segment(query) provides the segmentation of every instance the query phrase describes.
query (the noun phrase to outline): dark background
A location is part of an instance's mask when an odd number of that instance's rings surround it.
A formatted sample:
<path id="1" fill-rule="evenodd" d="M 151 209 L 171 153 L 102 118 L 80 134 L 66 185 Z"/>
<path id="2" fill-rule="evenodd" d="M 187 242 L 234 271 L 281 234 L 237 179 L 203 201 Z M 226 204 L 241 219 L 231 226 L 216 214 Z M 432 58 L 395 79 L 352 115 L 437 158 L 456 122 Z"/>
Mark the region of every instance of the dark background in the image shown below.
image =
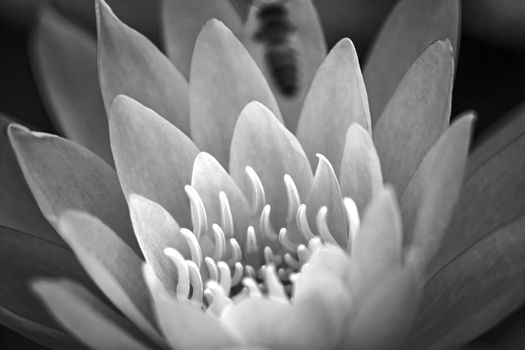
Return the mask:
<path id="1" fill-rule="evenodd" d="M 525 0 L 463 0 L 462 31 L 459 59 L 453 96 L 453 116 L 465 110 L 475 110 L 478 115 L 474 144 L 482 132 L 520 104 L 525 101 Z M 0 111 L 43 131 L 55 132 L 35 85 L 28 52 L 28 41 L 31 36 L 35 5 L 40 0 L 0 0 Z M 330 46 L 343 36 L 348 36 L 353 40 L 363 62 L 372 40 L 385 16 L 396 1 L 390 0 L 326 0 L 317 1 Z M 115 11 L 124 21 L 143 32 L 158 44 L 159 40 L 154 0 L 109 0 Z M 57 2 L 57 7 L 72 20 L 94 32 L 93 0 L 66 0 Z M 488 348 L 506 348 L 500 339 L 507 339 L 524 327 L 525 311 L 519 311 L 501 326 L 483 336 L 480 341 Z M 44 349 L 6 329 L 0 328 L 0 349 Z"/>

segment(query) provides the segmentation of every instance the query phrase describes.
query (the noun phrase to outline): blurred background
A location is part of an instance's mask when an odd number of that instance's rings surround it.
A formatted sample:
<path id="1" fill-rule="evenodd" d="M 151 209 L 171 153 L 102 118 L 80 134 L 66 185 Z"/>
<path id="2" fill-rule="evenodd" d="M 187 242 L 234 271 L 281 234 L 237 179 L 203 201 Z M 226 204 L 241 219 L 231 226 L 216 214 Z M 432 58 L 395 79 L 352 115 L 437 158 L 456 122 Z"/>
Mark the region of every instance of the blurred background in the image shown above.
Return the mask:
<path id="1" fill-rule="evenodd" d="M 525 101 L 525 0 L 462 0 L 462 30 L 459 59 L 454 89 L 452 110 L 454 116 L 466 110 L 475 110 L 478 115 L 474 141 L 490 126 L 504 119 L 505 115 L 515 109 Z M 55 132 L 35 85 L 28 48 L 36 13 L 46 2 L 52 2 L 56 8 L 70 19 L 88 30 L 95 36 L 94 0 L 0 0 L 0 111 L 30 125 L 35 129 L 51 132 Z M 369 48 L 384 19 L 397 0 L 316 0 L 317 5 L 330 47 L 345 35 L 353 40 L 363 65 Z M 156 0 L 107 0 L 119 17 L 125 22 L 159 44 L 158 11 Z M 483 344 L 484 349 L 525 349 L 525 310 L 520 310 L 497 327 L 480 338 L 475 344 Z M 6 329 L 0 328 L 0 349 L 44 349 Z M 237 2 L 241 8 L 246 5 L 246 0 L 231 0 Z"/>

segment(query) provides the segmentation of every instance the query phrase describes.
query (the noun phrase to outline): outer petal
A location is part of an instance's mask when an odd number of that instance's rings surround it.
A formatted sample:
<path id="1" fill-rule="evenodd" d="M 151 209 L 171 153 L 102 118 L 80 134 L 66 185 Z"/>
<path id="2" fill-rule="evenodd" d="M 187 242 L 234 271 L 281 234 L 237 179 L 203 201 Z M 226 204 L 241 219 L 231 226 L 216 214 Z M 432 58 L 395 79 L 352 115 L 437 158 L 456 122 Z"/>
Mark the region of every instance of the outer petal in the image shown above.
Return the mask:
<path id="1" fill-rule="evenodd" d="M 96 0 L 99 52 L 99 77 L 106 110 L 108 112 L 114 97 L 120 94 L 126 94 L 154 110 L 188 135 L 189 129 L 188 94 L 188 84 L 184 77 L 158 49 L 146 38 L 120 21 L 113 13 L 104 0 Z"/>
<path id="2" fill-rule="evenodd" d="M 96 218 L 85 213 L 79 212 L 67 212 L 58 219 L 58 231 L 68 243 L 87 272 L 96 284 L 124 315 L 128 317 L 131 321 L 151 338 L 162 344 L 160 336 L 153 327 L 153 313 L 149 304 L 149 295 L 142 276 L 142 260 L 135 255 L 132 250 L 128 247 L 106 226 Z"/>
<path id="3" fill-rule="evenodd" d="M 252 4 L 243 32 L 243 43 L 257 63 L 269 83 L 282 111 L 286 126 L 292 131 L 296 129 L 303 102 L 319 66 L 325 57 L 327 50 L 324 35 L 318 14 L 311 0 L 290 0 L 286 2 L 289 12 L 290 20 L 297 29 L 291 40 L 292 46 L 296 52 L 297 65 L 299 72 L 298 91 L 296 95 L 291 98 L 282 94 L 276 85 L 274 78 L 270 72 L 265 57 L 267 50 L 262 44 L 254 40 L 254 36 L 260 27 L 260 22 L 257 18 L 258 9 L 265 3 L 261 0 L 257 0 Z"/>
<path id="4" fill-rule="evenodd" d="M 64 242 L 46 220 L 35 201 L 21 171 L 7 135 L 7 127 L 10 123 L 10 119 L 4 118 L 0 113 L 0 220 L 0 224 L 25 232 L 30 232 L 52 242 L 66 246 Z"/>
<path id="5" fill-rule="evenodd" d="M 517 118 L 511 125 L 517 131 L 521 126 L 521 130 L 513 135 L 509 134 L 505 135 L 505 129 L 502 136 L 510 136 L 503 142 L 494 144 L 494 149 L 483 156 L 483 160 L 479 159 L 477 168 L 470 166 L 455 211 L 443 240 L 441 249 L 429 268 L 429 272 L 431 275 L 464 250 L 493 231 L 508 224 L 525 213 L 525 183 L 523 175 L 525 171 L 525 160 L 523 156 L 525 148 L 525 132 Z M 494 137 L 500 137 L 497 133 Z"/>
<path id="6" fill-rule="evenodd" d="M 232 213 L 235 237 L 244 247 L 244 234 L 250 222 L 251 218 L 248 201 L 235 182 L 230 176 L 222 167 L 217 160 L 207 153 L 201 152 L 196 158 L 194 163 L 191 183 L 200 195 L 206 210 L 208 228 L 208 232 L 211 232 L 211 225 L 216 224 L 221 225 L 221 211 L 219 194 L 222 190 L 226 194 Z"/>
<path id="7" fill-rule="evenodd" d="M 40 280 L 34 284 L 34 289 L 61 324 L 83 342 L 91 348 L 101 350 L 117 349 L 146 350 L 149 348 L 140 342 L 132 335 L 133 330 L 126 326 L 126 321 L 113 312 L 81 286 L 66 280 Z"/>
<path id="8" fill-rule="evenodd" d="M 409 342 L 411 348 L 440 349 L 466 343 L 496 324 L 523 303 L 525 294 L 525 215 L 496 229 L 442 267 L 426 284 L 420 311 L 415 323 L 416 327 Z"/>
<path id="9" fill-rule="evenodd" d="M 174 265 L 164 254 L 164 249 L 168 247 L 175 248 L 184 256 L 189 258 L 189 250 L 186 241 L 180 234 L 180 228 L 177 223 L 173 218 L 162 206 L 139 195 L 135 194 L 131 194 L 129 200 L 130 212 L 131 218 L 138 241 L 146 260 L 152 267 L 166 289 L 175 295 L 177 279 L 177 270 Z"/>
<path id="10" fill-rule="evenodd" d="M 369 109 L 367 95 L 362 77 L 356 52 L 353 43 L 348 39 L 342 39 L 330 52 L 318 70 L 304 103 L 297 131 L 297 136 L 304 148 L 312 165 L 314 164 L 316 152 L 326 156 L 332 164 L 336 173 L 339 173 L 347 129 L 353 123 L 358 123 L 366 129 L 371 130 Z"/>
<path id="11" fill-rule="evenodd" d="M 9 328 L 30 339 L 50 349 L 56 350 L 81 349 L 86 349 L 84 346 L 74 339 L 71 335 L 67 334 L 60 330 L 54 329 L 22 317 L 12 312 L 5 308 L 0 307 L 0 324 L 5 327 Z"/>
<path id="12" fill-rule="evenodd" d="M 97 49 L 95 41 L 85 32 L 68 21 L 50 8 L 41 12 L 32 45 L 34 64 L 40 88 L 55 123 L 64 133 L 67 138 L 79 143 L 94 152 L 112 166 L 113 162 L 110 148 L 106 114 L 104 108 L 97 72 Z"/>
<path id="13" fill-rule="evenodd" d="M 306 198 L 311 186 L 313 178 L 310 165 L 302 148 L 297 140 L 266 107 L 257 102 L 251 102 L 242 112 L 236 126 L 232 141 L 230 164 L 230 172 L 232 176 L 244 192 L 247 197 L 252 195 L 252 190 L 245 171 L 246 166 L 252 167 L 260 178 L 266 194 L 267 203 L 271 205 L 271 221 L 275 228 L 285 227 L 285 217 L 287 209 L 287 202 L 285 184 L 283 178 L 285 174 L 289 174 L 294 181 L 302 198 Z"/>
<path id="14" fill-rule="evenodd" d="M 29 283 L 31 279 L 39 277 L 55 277 L 62 276 L 80 281 L 94 291 L 96 287 L 85 273 L 72 252 L 68 248 L 40 237 L 12 229 L 4 226 L 0 226 L 0 281 L 0 293 L 1 305 L 7 309 L 16 316 L 55 330 L 59 330 L 58 326 L 34 296 L 29 289 Z"/>
<path id="15" fill-rule="evenodd" d="M 341 164 L 341 168 L 339 180 L 343 197 L 351 197 L 355 202 L 360 212 L 363 212 L 369 202 L 383 187 L 383 180 L 380 162 L 374 144 L 370 135 L 365 129 L 358 124 L 353 123 L 348 129 Z"/>
<path id="16" fill-rule="evenodd" d="M 125 202 L 116 174 L 112 168 L 92 153 L 74 143 L 56 136 L 37 132 L 32 132 L 21 126 L 13 125 L 8 128 L 9 136 L 25 178 L 42 212 L 48 221 L 56 227 L 56 219 L 66 210 L 74 209 L 86 211 L 98 217 L 114 230 L 127 244 L 138 252 L 138 246 L 134 237 Z"/>
<path id="17" fill-rule="evenodd" d="M 348 243 L 348 232 L 346 215 L 340 188 L 333 168 L 329 161 L 323 155 L 318 155 L 319 160 L 312 187 L 306 201 L 306 206 L 309 217 L 309 222 L 316 223 L 316 216 L 321 207 L 326 206 L 328 210 L 327 220 L 329 229 L 331 234 L 340 246 L 346 247 Z M 315 232 L 319 233 L 319 229 L 315 229 L 315 225 L 311 225 Z"/>
<path id="18" fill-rule="evenodd" d="M 456 54 L 458 50 L 459 16 L 460 9 L 458 0 L 402 0 L 391 13 L 378 36 L 372 49 L 364 71 L 364 76 L 370 101 L 371 115 L 374 123 L 380 116 L 406 72 L 412 64 L 426 48 L 435 41 L 449 39 Z"/>
<path id="19" fill-rule="evenodd" d="M 211 153 L 223 166 L 227 167 L 231 140 L 235 124 L 241 111 L 249 102 L 256 100 L 268 107 L 274 114 L 280 118 L 279 108 L 268 85 L 256 64 L 243 46 L 227 27 L 217 20 L 211 20 L 204 27 L 197 39 L 192 62 L 190 82 L 190 92 L 191 132 L 196 144 L 204 151 Z"/>
<path id="20" fill-rule="evenodd" d="M 447 225 L 451 218 L 453 209 L 458 199 L 463 180 L 473 119 L 473 115 L 467 115 L 456 122 L 452 125 L 450 131 L 445 134 L 428 154 L 416 173 L 408 189 L 407 197 L 403 196 L 403 200 L 414 194 L 413 190 L 419 190 L 420 202 L 410 203 L 414 206 L 408 216 L 412 216 L 414 211 L 418 211 L 417 217 L 412 230 L 412 222 L 408 224 L 406 228 L 411 245 L 407 257 L 407 263 L 412 265 L 416 270 L 423 271 L 430 260 L 438 250 Z"/>
<path id="21" fill-rule="evenodd" d="M 385 182 L 392 183 L 399 193 L 403 192 L 411 176 L 427 152 L 448 126 L 450 115 L 451 96 L 453 80 L 453 64 L 452 49 L 449 41 L 438 41 L 425 50 L 404 76 L 395 92 L 374 128 L 374 141 L 381 161 Z"/>
<path id="22" fill-rule="evenodd" d="M 194 46 L 197 36 L 206 22 L 215 17 L 225 23 L 227 27 L 231 29 L 233 33 L 239 33 L 241 29 L 241 20 L 231 1 L 227 0 L 202 0 L 198 1 L 190 0 L 161 0 L 161 6 L 162 32 L 165 46 L 168 56 L 175 65 L 187 79 L 189 78 L 191 62 Z"/>
<path id="23" fill-rule="evenodd" d="M 191 170 L 194 159 L 198 153 L 198 149 L 189 138 L 178 129 L 162 118 L 152 110 L 126 96 L 119 95 L 115 98 L 111 108 L 110 128 L 111 142 L 117 170 L 123 191 L 128 198 L 131 192 L 139 194 L 162 205 L 181 225 L 186 226 L 191 224 L 189 202 L 183 187 L 191 181 Z"/>

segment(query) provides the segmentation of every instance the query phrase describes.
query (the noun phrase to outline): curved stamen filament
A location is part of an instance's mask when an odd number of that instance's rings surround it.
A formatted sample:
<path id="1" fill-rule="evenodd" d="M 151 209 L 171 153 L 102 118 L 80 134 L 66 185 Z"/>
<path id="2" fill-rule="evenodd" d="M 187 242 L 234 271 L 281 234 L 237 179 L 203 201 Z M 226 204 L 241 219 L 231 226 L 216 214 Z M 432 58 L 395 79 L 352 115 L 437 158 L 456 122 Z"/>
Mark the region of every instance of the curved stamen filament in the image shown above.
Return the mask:
<path id="1" fill-rule="evenodd" d="M 186 299 L 188 298 L 190 290 L 190 283 L 188 267 L 184 258 L 178 251 L 172 248 L 166 248 L 164 251 L 165 255 L 171 260 L 176 268 L 178 280 L 177 278 L 176 294 L 177 298 Z"/>
<path id="2" fill-rule="evenodd" d="M 193 232 L 185 228 L 181 228 L 180 232 L 181 234 L 184 238 L 190 250 L 191 260 L 193 260 L 197 265 L 200 269 L 202 262 L 203 257 L 201 247 L 197 239 L 197 238 Z"/>
<path id="3" fill-rule="evenodd" d="M 252 209 L 255 214 L 259 214 L 262 209 L 266 203 L 265 194 L 264 188 L 261 181 L 259 177 L 253 168 L 249 166 L 245 167 L 245 171 L 252 185 L 252 189 L 253 193 L 252 198 Z"/>
<path id="4" fill-rule="evenodd" d="M 320 208 L 316 217 L 318 231 L 320 236 L 324 241 L 325 243 L 329 243 L 333 244 L 338 245 L 337 241 L 335 240 L 330 231 L 328 227 L 327 219 L 328 207 L 324 206 Z"/>
<path id="5" fill-rule="evenodd" d="M 285 253 L 284 258 L 284 260 L 289 267 L 295 270 L 299 270 L 300 269 L 302 264 L 289 253 Z"/>
<path id="6" fill-rule="evenodd" d="M 288 224 L 292 222 L 296 215 L 299 205 L 300 207 L 301 201 L 300 196 L 297 188 L 291 176 L 285 173 L 284 179 L 286 190 L 287 197 L 288 201 L 287 216 L 286 221 Z"/>
<path id="7" fill-rule="evenodd" d="M 302 234 L 306 240 L 307 242 L 314 238 L 315 236 L 309 225 L 307 218 L 306 209 L 306 204 L 302 204 L 297 208 L 296 222 L 299 230 Z"/>
<path id="8" fill-rule="evenodd" d="M 238 262 L 240 262 L 242 258 L 242 251 L 240 246 L 237 240 L 233 238 L 232 237 L 229 241 L 231 248 L 231 256 L 229 260 L 228 258 L 228 265 L 232 266 Z"/>
<path id="9" fill-rule="evenodd" d="M 225 192 L 220 191 L 219 196 L 220 205 L 221 219 L 221 227 L 226 237 L 230 238 L 234 236 L 234 224 L 233 217 L 231 209 L 228 198 Z"/>
<path id="10" fill-rule="evenodd" d="M 224 262 L 220 260 L 217 264 L 217 265 L 219 272 L 219 282 L 221 286 L 226 294 L 227 295 L 229 295 L 231 288 L 232 284 L 231 273 L 229 266 Z"/>
<path id="11" fill-rule="evenodd" d="M 268 291 L 268 296 L 271 298 L 287 302 L 288 300 L 285 290 L 277 275 L 275 270 L 275 266 L 271 265 L 263 267 L 263 272 L 265 285 Z"/>
<path id="12" fill-rule="evenodd" d="M 297 254 L 299 259 L 299 262 L 302 264 L 306 263 L 309 259 L 310 257 L 310 253 L 308 249 L 305 245 L 300 245 L 297 250 Z"/>
<path id="13" fill-rule="evenodd" d="M 253 278 L 254 277 L 247 277 L 242 280 L 243 285 L 248 289 L 248 292 L 249 296 L 254 297 L 259 297 L 262 295 L 260 290 L 256 282 Z"/>
<path id="14" fill-rule="evenodd" d="M 278 236 L 273 227 L 270 221 L 270 217 L 271 207 L 268 203 L 267 205 L 265 205 L 261 213 L 259 222 L 259 226 L 263 236 L 269 240 L 273 241 L 277 240 Z"/>
<path id="15" fill-rule="evenodd" d="M 243 277 L 243 274 L 244 270 L 242 265 L 240 262 L 236 262 L 234 266 L 234 272 L 232 278 L 232 286 L 234 286 L 238 285 L 241 281 Z"/>
<path id="16" fill-rule="evenodd" d="M 259 251 L 259 247 L 258 247 L 256 235 L 255 230 L 252 225 L 247 228 L 247 229 L 246 250 L 247 254 L 256 253 Z"/>
<path id="17" fill-rule="evenodd" d="M 219 271 L 217 265 L 213 259 L 209 257 L 207 257 L 204 259 L 208 272 L 210 281 L 211 280 L 219 282 Z"/>
<path id="18" fill-rule="evenodd" d="M 346 216 L 349 229 L 349 241 L 347 249 L 351 253 L 351 248 L 354 244 L 358 231 L 360 227 L 360 219 L 358 209 L 354 201 L 348 197 L 343 198 L 343 203 L 345 210 Z"/>
<path id="19" fill-rule="evenodd" d="M 295 252 L 298 246 L 299 245 L 295 243 L 290 240 L 287 229 L 282 227 L 279 233 L 279 241 L 284 248 L 291 252 Z"/>
<path id="20" fill-rule="evenodd" d="M 207 225 L 207 220 L 205 208 L 202 200 L 196 189 L 189 185 L 184 186 L 187 195 L 190 201 L 191 212 L 192 220 L 193 225 L 195 234 L 198 238 L 206 233 Z"/>
<path id="21" fill-rule="evenodd" d="M 206 290 L 204 292 L 209 305 L 207 311 L 213 314 L 218 317 L 222 314 L 223 310 L 230 305 L 231 305 L 232 301 L 228 297 L 223 289 L 217 282 L 213 281 L 209 281 L 206 286 Z"/>
<path id="22" fill-rule="evenodd" d="M 215 241 L 213 259 L 217 261 L 217 260 L 221 260 L 224 256 L 225 255 L 226 247 L 225 235 L 222 229 L 219 225 L 215 224 L 212 225 L 212 229 L 214 236 L 214 243 Z"/>
<path id="23" fill-rule="evenodd" d="M 189 273 L 190 283 L 192 288 L 192 292 L 191 301 L 196 303 L 201 306 L 203 298 L 203 283 L 199 268 L 193 261 L 186 261 L 187 268 Z"/>

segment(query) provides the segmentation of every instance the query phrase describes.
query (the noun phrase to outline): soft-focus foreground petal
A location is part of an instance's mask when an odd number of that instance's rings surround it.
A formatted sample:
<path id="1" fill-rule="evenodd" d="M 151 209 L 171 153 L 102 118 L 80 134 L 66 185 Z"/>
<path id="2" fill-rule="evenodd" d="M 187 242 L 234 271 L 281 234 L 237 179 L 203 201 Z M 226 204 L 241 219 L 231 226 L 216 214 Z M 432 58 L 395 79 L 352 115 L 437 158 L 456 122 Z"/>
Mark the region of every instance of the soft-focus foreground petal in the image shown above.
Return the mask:
<path id="1" fill-rule="evenodd" d="M 103 350 L 116 350 L 120 349 L 141 350 L 149 349 L 133 336 L 133 330 L 127 325 L 127 321 L 111 310 L 80 285 L 66 280 L 39 280 L 32 285 L 34 289 L 52 313 L 64 327 L 92 349 Z"/>
<path id="2" fill-rule="evenodd" d="M 54 328 L 49 327 L 22 317 L 12 312 L 5 308 L 0 307 L 0 325 L 9 328 L 26 337 L 50 349 L 57 350 L 80 349 L 85 349 L 85 347 L 75 340 L 72 336 Z"/>
<path id="3" fill-rule="evenodd" d="M 102 94 L 108 116 L 111 104 L 115 96 L 119 94 L 126 94 L 154 110 L 185 133 L 189 134 L 188 84 L 185 78 L 173 65 L 147 38 L 124 24 L 115 16 L 104 0 L 96 0 L 99 53 L 99 76 Z"/>
<path id="4" fill-rule="evenodd" d="M 138 246 L 134 236 L 125 201 L 115 171 L 97 156 L 75 143 L 53 135 L 31 131 L 19 125 L 11 125 L 8 130 L 10 140 L 25 178 L 42 212 L 52 225 L 56 226 L 56 220 L 65 210 L 74 209 L 88 212 L 98 217 L 110 227 L 132 248 L 139 252 Z"/>
<path id="5" fill-rule="evenodd" d="M 125 315 L 139 328 L 151 338 L 161 343 L 160 336 L 153 326 L 154 318 L 150 305 L 147 287 L 142 277 L 142 260 L 108 227 L 98 219 L 85 213 L 69 211 L 60 216 L 58 223 L 58 231 L 71 247 L 82 265 L 96 284 L 121 312 Z"/>
<path id="6" fill-rule="evenodd" d="M 240 42 L 226 26 L 217 20 L 211 20 L 204 26 L 197 39 L 191 67 L 190 82 L 190 120 L 192 137 L 199 148 L 211 154 L 226 168 L 228 164 L 230 145 L 235 125 L 241 111 L 249 102 L 256 100 L 268 107 L 277 117 L 281 119 L 279 108 L 271 91 L 261 72 L 252 58 Z"/>
<path id="7" fill-rule="evenodd" d="M 25 232 L 29 232 L 52 242 L 65 246 L 64 242 L 43 216 L 24 178 L 7 134 L 7 127 L 11 121 L 0 114 L 0 221 L 0 225 L 7 226 Z"/>
<path id="8" fill-rule="evenodd" d="M 339 246 L 346 247 L 348 242 L 348 235 L 347 220 L 342 196 L 337 177 L 331 164 L 323 155 L 318 154 L 318 163 L 311 189 L 305 201 L 308 215 L 309 215 L 309 222 L 316 223 L 316 217 L 322 207 L 327 207 L 327 220 L 329 231 Z M 315 227 L 318 225 L 312 225 L 312 230 L 319 235 L 319 228 Z"/>
<path id="9" fill-rule="evenodd" d="M 301 198 L 306 198 L 311 186 L 313 179 L 311 168 L 307 158 L 301 146 L 293 134 L 288 131 L 272 113 L 269 109 L 257 102 L 251 102 L 243 110 L 235 127 L 231 148 L 230 169 L 231 175 L 249 199 L 253 196 L 252 189 L 245 170 L 247 166 L 253 168 L 259 177 L 265 190 L 266 202 L 271 205 L 271 220 L 274 228 L 280 228 L 285 226 L 285 218 L 288 204 L 285 183 L 283 179 L 285 174 L 290 175 L 296 185 Z"/>
<path id="10" fill-rule="evenodd" d="M 238 34 L 241 29 L 241 20 L 232 3 L 230 0 L 162 0 L 161 5 L 162 35 L 165 48 L 169 58 L 185 77 L 188 79 L 190 74 L 191 60 L 196 39 L 204 24 L 210 19 L 215 18 L 223 22 L 234 34 Z"/>
<path id="11" fill-rule="evenodd" d="M 398 268 L 393 270 L 376 284 L 371 290 L 367 291 L 367 295 L 354 314 L 348 325 L 345 343 L 349 349 L 364 350 L 406 349 L 400 346 L 412 324 L 414 316 L 419 306 L 419 298 L 420 298 L 416 276 L 410 269 Z"/>
<path id="12" fill-rule="evenodd" d="M 430 260 L 435 254 L 439 248 L 444 234 L 451 217 L 463 183 L 466 161 L 474 117 L 471 113 L 454 122 L 450 128 L 428 153 L 415 174 L 402 197 L 402 210 L 405 215 L 405 238 L 410 247 L 407 254 L 407 263 L 412 264 L 413 268 L 423 272 Z M 417 211 L 417 218 L 413 218 Z"/>
<path id="13" fill-rule="evenodd" d="M 525 215 L 493 230 L 489 234 L 443 266 L 425 285 L 422 306 L 415 323 L 416 326 L 408 343 L 409 348 L 441 349 L 448 346 L 464 344 L 494 325 L 523 303 L 525 299 Z"/>
<path id="14" fill-rule="evenodd" d="M 330 52 L 319 68 L 316 74 L 304 103 L 297 131 L 297 137 L 303 146 L 311 164 L 315 164 L 315 156 L 317 152 L 326 156 L 332 164 L 336 173 L 339 173 L 342 155 L 348 128 L 352 123 L 358 123 L 369 131 L 371 130 L 369 109 L 367 96 L 356 52 L 353 43 L 348 39 L 342 39 Z"/>
<path id="15" fill-rule="evenodd" d="M 175 266 L 164 254 L 164 249 L 168 247 L 175 248 L 185 257 L 189 257 L 189 253 L 187 243 L 180 233 L 180 227 L 170 214 L 160 205 L 141 196 L 136 194 L 131 194 L 129 198 L 130 215 L 138 241 L 146 260 L 151 266 L 167 290 L 175 294 L 177 278 L 177 270 Z"/>
<path id="16" fill-rule="evenodd" d="M 343 197 L 351 197 L 355 202 L 360 212 L 364 212 L 365 209 L 370 200 L 383 188 L 383 182 L 381 166 L 372 138 L 368 131 L 358 124 L 354 123 L 348 129 L 341 162 L 341 167 L 339 181 Z"/>
<path id="17" fill-rule="evenodd" d="M 515 130 L 511 133 L 507 133 L 507 128 L 503 129 L 501 136 L 509 138 L 494 143 L 486 148 L 480 148 L 480 152 L 486 152 L 475 160 L 477 167 L 469 166 L 465 182 L 462 188 L 458 202 L 442 243 L 442 247 L 429 267 L 429 273 L 432 274 L 464 250 L 493 231 L 510 223 L 525 214 L 525 183 L 523 174 L 525 173 L 525 122 L 525 114 L 522 114 L 509 125 Z M 498 139 L 500 136 L 498 132 L 494 136 L 494 140 Z M 474 151 L 474 160 L 476 157 L 477 151 Z"/>
<path id="18" fill-rule="evenodd" d="M 221 317 L 233 333 L 250 345 L 266 346 L 272 349 L 335 349 L 341 337 L 341 332 L 345 325 L 345 318 L 350 306 L 348 291 L 341 276 L 326 269 L 327 273 L 298 277 L 302 278 L 314 278 L 314 283 L 303 283 L 303 293 L 291 303 L 266 297 L 253 296 L 225 309 Z"/>
<path id="19" fill-rule="evenodd" d="M 67 138 L 77 142 L 95 153 L 109 164 L 113 164 L 107 127 L 107 119 L 101 94 L 97 71 L 97 47 L 94 39 L 50 8 L 47 8 L 41 12 L 32 43 L 32 49 L 37 80 L 42 94 L 55 124 L 64 134 Z"/>
<path id="20" fill-rule="evenodd" d="M 162 296 L 154 297 L 155 308 L 159 324 L 166 338 L 173 349 L 182 350 L 194 350 L 192 349 L 207 350 L 220 349 L 240 343 L 228 328 L 213 314 L 207 313 L 197 306 L 188 301 L 184 300 L 179 301 Z"/>
<path id="21" fill-rule="evenodd" d="M 399 193 L 403 193 L 405 186 L 426 153 L 437 140 L 449 124 L 453 78 L 453 61 L 451 45 L 448 41 L 438 41 L 427 48 L 408 70 L 374 127 L 373 136 L 375 144 L 381 163 L 385 182 L 392 183 Z"/>
<path id="22" fill-rule="evenodd" d="M 255 39 L 256 32 L 260 29 L 261 24 L 257 17 L 258 11 L 265 1 L 257 0 L 251 6 L 246 23 L 243 30 L 243 43 L 246 47 L 261 69 L 278 101 L 286 125 L 289 130 L 295 131 L 304 100 L 319 66 L 325 57 L 327 50 L 324 35 L 318 14 L 311 0 L 288 0 L 285 5 L 288 9 L 290 22 L 295 26 L 296 30 L 292 37 L 290 46 L 294 49 L 295 53 L 296 66 L 298 70 L 297 93 L 293 96 L 287 96 L 281 92 L 270 70 L 265 56 L 268 50 L 263 44 Z"/>
<path id="23" fill-rule="evenodd" d="M 250 222 L 251 216 L 248 201 L 235 182 L 226 171 L 213 156 L 202 151 L 196 158 L 194 163 L 191 184 L 199 194 L 205 207 L 208 227 L 208 232 L 212 232 L 211 226 L 214 224 L 220 225 L 225 232 L 226 237 L 230 237 L 234 233 L 236 238 L 244 247 L 245 238 L 244 234 Z M 221 209 L 220 191 L 225 193 L 230 208 L 233 221 L 233 229 L 230 229 L 227 221 L 231 219 L 223 216 L 229 214 Z"/>
<path id="24" fill-rule="evenodd" d="M 63 246 L 45 239 L 45 238 L 15 230 L 4 226 L 0 226 L 0 276 L 0 305 L 19 317 L 59 331 L 58 325 L 44 309 L 29 289 L 29 283 L 33 278 L 42 277 L 55 277 L 62 276 L 74 279 L 82 283 L 91 290 L 97 290 L 78 262 L 71 250 Z"/>
<path id="25" fill-rule="evenodd" d="M 130 193 L 137 193 L 163 206 L 175 219 L 182 226 L 191 225 L 189 202 L 183 187 L 190 182 L 193 162 L 199 150 L 187 136 L 156 113 L 133 99 L 123 95 L 118 95 L 114 100 L 111 106 L 109 123 L 110 129 L 111 145 L 113 152 L 117 171 L 124 194 L 129 197 Z"/>
<path id="26" fill-rule="evenodd" d="M 385 107 L 396 90 L 399 83 L 411 65 L 428 46 L 437 40 L 449 39 L 456 54 L 458 50 L 460 8 L 458 0 L 401 0 L 392 12 L 380 32 L 372 48 L 364 70 L 364 77 L 370 102 L 370 106 L 373 123 L 380 117 Z"/>

